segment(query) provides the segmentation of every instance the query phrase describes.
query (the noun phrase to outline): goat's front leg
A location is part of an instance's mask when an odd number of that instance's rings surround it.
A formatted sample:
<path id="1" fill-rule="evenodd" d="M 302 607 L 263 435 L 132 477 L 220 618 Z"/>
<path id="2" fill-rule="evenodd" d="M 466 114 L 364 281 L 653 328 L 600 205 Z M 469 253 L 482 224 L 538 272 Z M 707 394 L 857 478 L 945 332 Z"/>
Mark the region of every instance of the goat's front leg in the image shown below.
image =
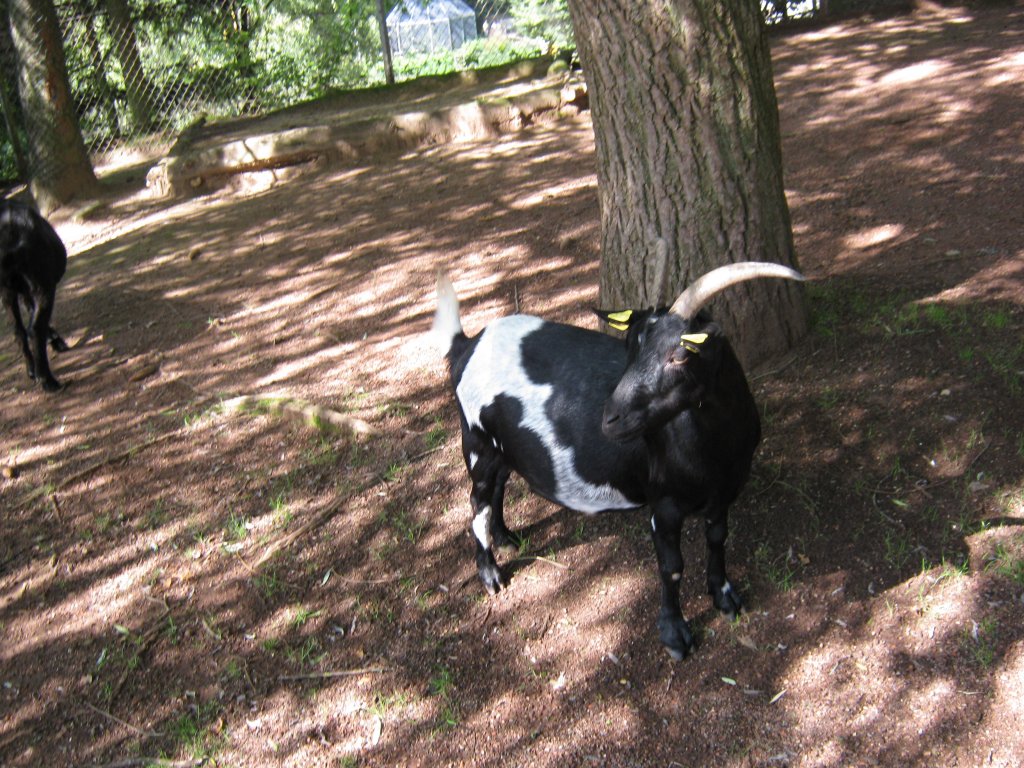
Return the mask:
<path id="1" fill-rule="evenodd" d="M 673 659 L 681 661 L 693 648 L 694 643 L 690 627 L 680 611 L 679 600 L 680 583 L 684 565 L 680 549 L 680 537 L 683 515 L 676 505 L 668 499 L 652 505 L 651 527 L 661 582 L 661 607 L 657 623 L 660 639 Z"/>
<path id="2" fill-rule="evenodd" d="M 705 508 L 705 532 L 708 551 L 707 574 L 707 587 L 716 608 L 730 620 L 735 620 L 742 608 L 742 601 L 726 576 L 724 544 L 728 534 L 727 517 L 727 506 L 717 503 L 712 503 Z"/>

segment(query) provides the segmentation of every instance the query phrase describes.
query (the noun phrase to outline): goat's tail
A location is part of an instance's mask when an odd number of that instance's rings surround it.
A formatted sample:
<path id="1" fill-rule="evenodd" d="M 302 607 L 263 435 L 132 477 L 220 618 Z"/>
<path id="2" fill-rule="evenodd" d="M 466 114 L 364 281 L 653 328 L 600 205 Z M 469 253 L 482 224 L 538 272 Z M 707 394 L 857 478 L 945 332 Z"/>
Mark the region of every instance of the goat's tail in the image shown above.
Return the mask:
<path id="1" fill-rule="evenodd" d="M 439 271 L 437 281 L 437 307 L 431 333 L 437 348 L 444 354 L 448 353 L 457 337 L 464 335 L 459 314 L 459 303 L 454 289 L 448 277 L 443 271 Z"/>

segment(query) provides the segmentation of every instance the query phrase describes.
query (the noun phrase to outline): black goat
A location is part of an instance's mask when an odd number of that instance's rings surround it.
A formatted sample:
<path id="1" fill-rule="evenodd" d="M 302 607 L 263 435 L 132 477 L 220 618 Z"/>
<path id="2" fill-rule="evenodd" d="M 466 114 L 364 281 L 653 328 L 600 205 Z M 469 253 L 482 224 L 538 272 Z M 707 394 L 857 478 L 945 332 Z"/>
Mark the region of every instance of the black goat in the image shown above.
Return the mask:
<path id="1" fill-rule="evenodd" d="M 69 347 L 50 325 L 54 304 L 56 287 L 66 271 L 67 255 L 65 247 L 50 223 L 34 209 L 15 201 L 2 201 L 0 205 L 0 303 L 8 307 L 12 318 L 15 336 L 21 347 L 26 361 L 28 376 L 41 383 L 44 390 L 51 392 L 59 390 L 61 386 L 50 370 L 46 348 L 47 342 L 58 352 L 66 351 Z M 27 325 L 22 319 L 19 303 L 24 303 L 28 316 Z"/>
<path id="2" fill-rule="evenodd" d="M 713 294 L 737 282 L 762 276 L 802 280 L 800 273 L 777 264 L 746 262 L 715 269 L 689 286 L 669 309 L 597 313 L 613 326 L 628 331 L 625 342 L 597 332 L 519 314 L 497 319 L 472 339 L 463 334 L 455 292 L 445 275 L 438 278 L 438 306 L 433 329 L 444 345 L 459 411 L 464 455 L 472 483 L 471 500 L 478 575 L 491 595 L 507 584 L 494 558 L 493 546 L 516 546 L 519 540 L 505 525 L 502 508 L 505 484 L 512 470 L 522 476 L 535 492 L 566 507 L 587 513 L 648 506 L 662 587 L 659 636 L 673 658 L 683 658 L 693 647 L 692 634 L 679 608 L 679 586 L 683 565 L 680 549 L 681 524 L 687 514 L 703 515 L 708 549 L 707 586 L 716 608 L 732 619 L 741 608 L 741 599 L 726 578 L 724 555 L 728 508 L 744 485 L 760 435 L 759 415 L 740 364 L 720 328 L 699 310 Z"/>

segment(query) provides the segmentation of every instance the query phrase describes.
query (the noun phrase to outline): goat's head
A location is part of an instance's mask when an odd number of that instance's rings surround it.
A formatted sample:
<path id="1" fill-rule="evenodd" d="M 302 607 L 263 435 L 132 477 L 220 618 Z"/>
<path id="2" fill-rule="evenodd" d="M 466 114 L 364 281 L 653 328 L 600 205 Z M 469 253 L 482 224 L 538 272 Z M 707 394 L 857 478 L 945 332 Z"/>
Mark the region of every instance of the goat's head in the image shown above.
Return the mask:
<path id="1" fill-rule="evenodd" d="M 758 262 L 743 262 L 724 266 L 711 271 L 691 284 L 668 309 L 597 313 L 614 328 L 627 331 L 628 358 L 626 368 L 618 384 L 604 405 L 603 431 L 609 438 L 624 441 L 655 431 L 684 410 L 697 406 L 713 392 L 723 357 L 732 353 L 720 328 L 699 310 L 716 293 L 735 283 L 755 278 L 772 277 L 803 280 L 801 273 L 778 264 Z"/>

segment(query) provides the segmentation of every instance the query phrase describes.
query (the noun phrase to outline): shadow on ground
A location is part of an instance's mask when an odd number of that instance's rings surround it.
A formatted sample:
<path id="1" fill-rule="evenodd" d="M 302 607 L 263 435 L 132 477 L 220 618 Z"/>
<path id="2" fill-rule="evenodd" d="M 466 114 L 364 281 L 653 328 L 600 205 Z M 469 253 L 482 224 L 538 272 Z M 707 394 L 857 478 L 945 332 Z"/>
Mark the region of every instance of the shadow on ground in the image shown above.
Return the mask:
<path id="1" fill-rule="evenodd" d="M 56 398 L 29 389 L 10 347 L 0 348 L 1 459 L 16 477 L 2 480 L 0 762 L 10 766 L 147 764 L 143 758 L 254 765 L 1011 765 L 1019 753 L 1024 643 L 1019 617 L 1024 590 L 1021 247 L 1020 190 L 1024 39 L 1019 9 L 840 23 L 775 41 L 789 191 L 800 258 L 810 278 L 814 330 L 794 356 L 753 375 L 766 435 L 749 489 L 732 512 L 732 579 L 743 585 L 749 610 L 736 625 L 721 621 L 702 592 L 703 536 L 696 520 L 685 531 L 684 607 L 702 639 L 694 659 L 673 665 L 655 640 L 656 578 L 644 513 L 585 517 L 557 509 L 512 483 L 507 515 L 529 540 L 505 593 L 485 599 L 475 577 L 456 422 L 439 361 L 423 340 L 431 319 L 434 272 L 444 266 L 455 278 L 467 331 L 516 309 L 592 327 L 588 307 L 596 300 L 598 224 L 592 136 L 585 118 L 489 141 L 439 147 L 360 167 L 330 168 L 250 197 L 226 193 L 171 203 L 95 226 L 77 243 L 55 323 L 76 345 L 54 365 L 68 388 Z M 253 410 L 229 414 L 217 404 L 238 395 L 293 397 L 367 421 L 376 433 L 361 440 Z"/>

